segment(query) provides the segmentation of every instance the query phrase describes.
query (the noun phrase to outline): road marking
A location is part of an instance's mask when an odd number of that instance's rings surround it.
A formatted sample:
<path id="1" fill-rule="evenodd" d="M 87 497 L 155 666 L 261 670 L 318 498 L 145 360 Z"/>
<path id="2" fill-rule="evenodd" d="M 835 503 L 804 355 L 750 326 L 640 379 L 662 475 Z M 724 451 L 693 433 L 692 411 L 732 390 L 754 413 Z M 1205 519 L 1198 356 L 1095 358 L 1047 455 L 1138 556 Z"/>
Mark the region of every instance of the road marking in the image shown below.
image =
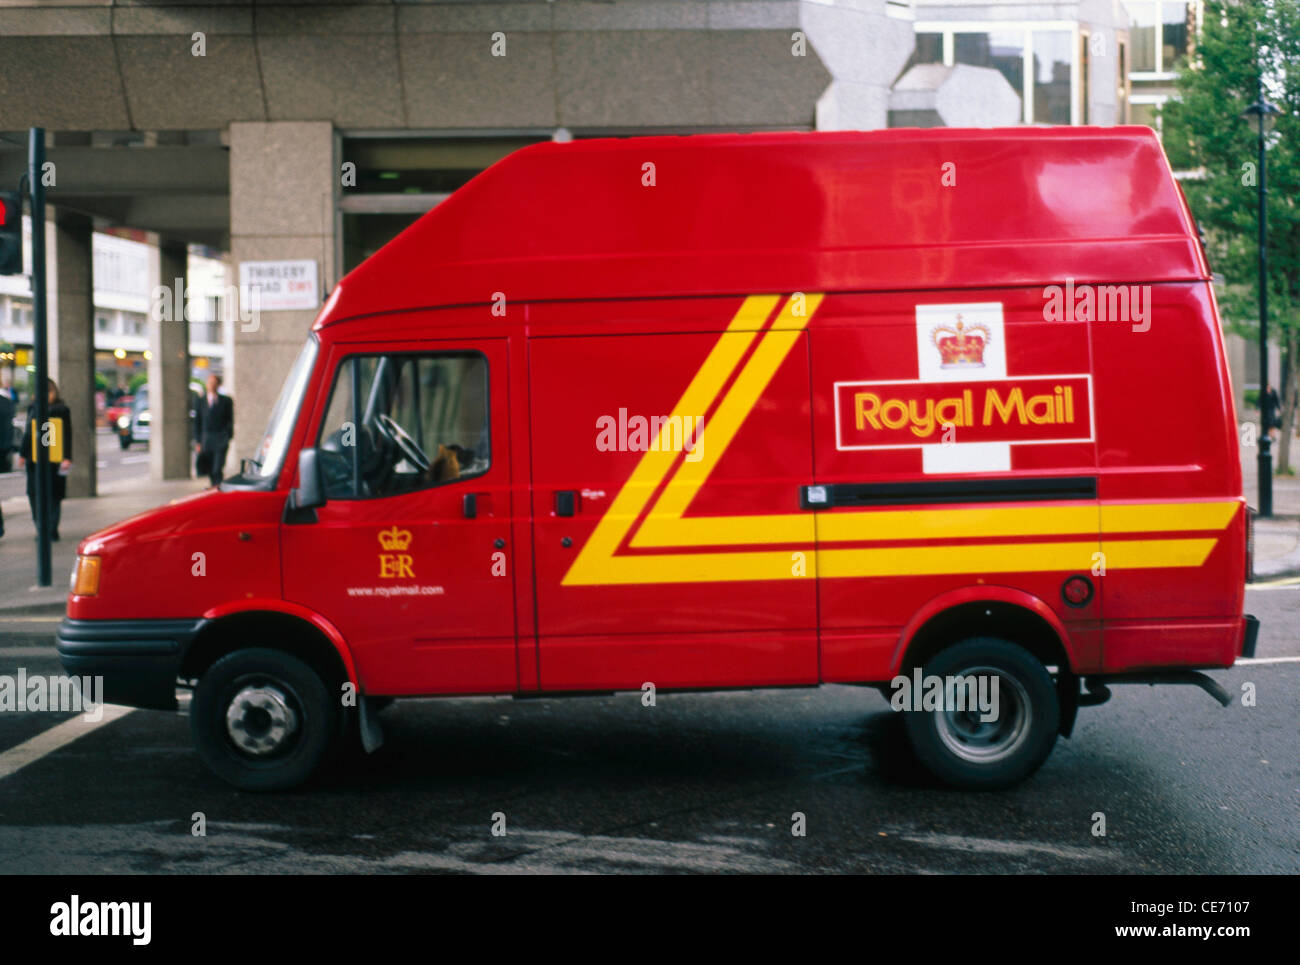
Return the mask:
<path id="1" fill-rule="evenodd" d="M 1291 577 L 1265 582 L 1249 583 L 1245 586 L 1248 590 L 1263 589 L 1294 588 L 1300 588 L 1300 577 Z"/>
<path id="2" fill-rule="evenodd" d="M 37 622 L 41 623 L 50 622 L 62 622 L 63 616 L 24 616 L 20 617 L 10 617 L 5 620 L 10 623 L 16 623 Z"/>
<path id="3" fill-rule="evenodd" d="M 17 657 L 57 657 L 57 652 L 51 644 L 47 646 L 24 646 L 0 647 L 0 659 L 7 659 Z"/>
<path id="4" fill-rule="evenodd" d="M 101 719 L 97 721 L 87 721 L 82 714 L 63 722 L 0 754 L 0 779 L 10 776 L 21 769 L 103 726 L 132 713 L 134 708 L 105 703 Z"/>
<path id="5" fill-rule="evenodd" d="M 120 460 L 120 464 L 125 465 L 136 464 L 150 461 L 150 456 L 146 454 L 147 455 L 140 455 L 124 457 Z"/>
<path id="6" fill-rule="evenodd" d="M 1288 663 L 1300 663 L 1300 656 L 1286 656 L 1282 657 L 1262 658 L 1241 658 L 1236 660 L 1234 666 L 1251 665 L 1279 664 Z"/>

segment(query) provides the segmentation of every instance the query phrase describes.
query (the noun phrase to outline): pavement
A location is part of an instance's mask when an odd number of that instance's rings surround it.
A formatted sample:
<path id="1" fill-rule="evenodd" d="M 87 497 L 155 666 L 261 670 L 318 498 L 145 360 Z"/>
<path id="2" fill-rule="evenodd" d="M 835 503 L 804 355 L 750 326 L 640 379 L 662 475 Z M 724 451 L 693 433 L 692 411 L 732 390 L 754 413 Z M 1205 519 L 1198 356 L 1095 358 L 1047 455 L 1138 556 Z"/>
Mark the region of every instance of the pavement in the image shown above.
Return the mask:
<path id="1" fill-rule="evenodd" d="M 146 477 L 117 479 L 101 485 L 99 497 L 64 499 L 60 526 L 60 541 L 52 544 L 51 587 L 37 587 L 35 528 L 26 496 L 11 497 L 0 502 L 4 523 L 4 535 L 0 540 L 0 615 L 62 613 L 66 600 L 77 545 L 82 538 L 129 517 L 203 489 L 208 481 L 195 479 L 155 482 Z"/>
<path id="2" fill-rule="evenodd" d="M 0 614 L 57 614 L 63 611 L 77 544 L 82 538 L 123 519 L 206 488 L 204 479 L 154 481 L 146 477 L 115 478 L 101 484 L 99 497 L 65 499 L 60 530 L 61 541 L 52 545 L 52 586 L 36 586 L 35 530 L 25 495 L 0 500 L 6 533 L 0 540 Z M 1256 582 L 1300 575 L 1300 477 L 1277 476 L 1274 480 L 1274 517 L 1257 520 L 1255 524 L 1255 574 Z M 1242 447 L 1243 489 L 1251 506 L 1257 506 L 1257 448 Z M 1295 440 L 1295 458 L 1300 460 L 1300 439 Z"/>

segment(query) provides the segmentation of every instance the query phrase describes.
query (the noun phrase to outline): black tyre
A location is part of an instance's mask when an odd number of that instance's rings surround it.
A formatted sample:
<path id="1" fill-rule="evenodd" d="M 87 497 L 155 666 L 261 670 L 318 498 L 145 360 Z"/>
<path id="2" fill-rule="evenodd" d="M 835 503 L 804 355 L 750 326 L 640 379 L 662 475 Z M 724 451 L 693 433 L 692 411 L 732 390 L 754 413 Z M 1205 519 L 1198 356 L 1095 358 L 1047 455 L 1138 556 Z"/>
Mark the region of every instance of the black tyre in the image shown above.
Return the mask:
<path id="1" fill-rule="evenodd" d="M 128 450 L 133 441 L 130 435 L 125 435 L 119 434 L 119 444 L 121 450 Z"/>
<path id="2" fill-rule="evenodd" d="M 219 777 L 238 788 L 256 791 L 284 790 L 305 782 L 325 759 L 337 741 L 341 728 L 341 708 L 318 673 L 302 660 L 277 650 L 257 648 L 237 651 L 216 662 L 199 680 L 190 708 L 191 728 L 198 755 Z"/>
<path id="3" fill-rule="evenodd" d="M 961 702 L 935 710 L 910 710 L 905 714 L 908 737 L 918 758 L 927 769 L 946 784 L 963 789 L 985 790 L 1009 787 L 1025 779 L 1044 763 L 1054 745 L 1059 728 L 1060 710 L 1056 686 L 1043 664 L 1024 648 L 998 638 L 971 638 L 950 646 L 930 658 L 922 668 L 923 677 L 984 679 L 984 693 L 991 698 L 995 680 L 997 687 L 996 718 L 985 721 L 979 709 L 957 709 Z"/>

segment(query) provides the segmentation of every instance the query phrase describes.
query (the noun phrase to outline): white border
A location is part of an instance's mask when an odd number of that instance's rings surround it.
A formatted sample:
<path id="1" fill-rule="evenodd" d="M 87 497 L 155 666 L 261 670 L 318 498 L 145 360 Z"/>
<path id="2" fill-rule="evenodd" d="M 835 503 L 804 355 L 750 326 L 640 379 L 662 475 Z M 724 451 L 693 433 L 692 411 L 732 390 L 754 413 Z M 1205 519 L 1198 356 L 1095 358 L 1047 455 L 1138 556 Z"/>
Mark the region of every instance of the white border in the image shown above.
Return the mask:
<path id="1" fill-rule="evenodd" d="M 958 382 L 943 383 L 914 379 L 904 380 L 885 380 L 839 381 L 833 383 L 833 397 L 837 451 L 923 449 L 927 447 L 959 445 L 964 443 L 922 442 L 911 444 L 858 445 L 848 446 L 843 444 L 839 394 L 840 387 L 886 385 L 935 385 L 952 386 Z M 1083 379 L 1087 381 L 1089 397 L 1089 433 L 1088 437 L 1041 440 L 1016 441 L 1012 440 L 980 440 L 970 444 L 1003 444 L 1012 446 L 1031 445 L 1065 444 L 1095 441 L 1095 397 L 1091 373 L 1058 374 L 1035 376 L 1009 376 L 1004 379 L 969 379 L 973 382 L 983 381 L 993 383 L 1040 381 L 1068 379 Z"/>

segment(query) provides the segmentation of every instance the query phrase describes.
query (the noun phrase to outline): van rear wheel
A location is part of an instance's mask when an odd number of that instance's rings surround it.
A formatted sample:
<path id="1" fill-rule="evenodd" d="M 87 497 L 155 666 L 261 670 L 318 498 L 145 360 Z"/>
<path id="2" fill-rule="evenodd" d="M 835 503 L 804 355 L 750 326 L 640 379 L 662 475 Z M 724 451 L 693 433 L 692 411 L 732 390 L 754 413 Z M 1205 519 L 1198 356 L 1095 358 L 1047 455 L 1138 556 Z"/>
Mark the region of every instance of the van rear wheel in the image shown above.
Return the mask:
<path id="1" fill-rule="evenodd" d="M 236 651 L 217 661 L 199 680 L 190 708 L 192 734 L 198 754 L 213 772 L 229 783 L 244 790 L 269 791 L 288 789 L 305 782 L 325 759 L 339 735 L 341 711 L 318 673 L 301 659 L 280 651 L 257 648 Z"/>
<path id="2" fill-rule="evenodd" d="M 953 700 L 944 700 L 938 709 L 911 709 L 906 714 L 906 729 L 917 758 L 939 779 L 957 788 L 982 790 L 1004 788 L 1019 783 L 1040 767 L 1054 747 L 1059 727 L 1060 709 L 1056 686 L 1043 664 L 1025 649 L 1002 639 L 984 637 L 967 639 L 938 652 L 923 665 L 923 681 L 937 678 L 947 683 L 974 677 L 974 687 L 953 683 Z M 973 694 L 988 698 L 987 711 L 962 698 Z"/>

